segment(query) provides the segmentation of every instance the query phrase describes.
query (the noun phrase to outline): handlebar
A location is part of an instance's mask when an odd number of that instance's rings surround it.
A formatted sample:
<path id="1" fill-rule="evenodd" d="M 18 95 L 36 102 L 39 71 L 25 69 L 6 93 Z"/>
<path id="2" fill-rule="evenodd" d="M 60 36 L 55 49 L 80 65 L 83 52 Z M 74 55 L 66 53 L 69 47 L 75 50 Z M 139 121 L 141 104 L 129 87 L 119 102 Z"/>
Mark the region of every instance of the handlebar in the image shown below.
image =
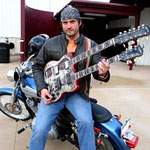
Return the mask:
<path id="1" fill-rule="evenodd" d="M 32 64 L 30 61 L 35 55 L 36 54 L 32 54 L 27 60 L 21 63 L 19 68 L 21 72 L 24 71 L 30 71 L 32 67 L 31 68 Z"/>

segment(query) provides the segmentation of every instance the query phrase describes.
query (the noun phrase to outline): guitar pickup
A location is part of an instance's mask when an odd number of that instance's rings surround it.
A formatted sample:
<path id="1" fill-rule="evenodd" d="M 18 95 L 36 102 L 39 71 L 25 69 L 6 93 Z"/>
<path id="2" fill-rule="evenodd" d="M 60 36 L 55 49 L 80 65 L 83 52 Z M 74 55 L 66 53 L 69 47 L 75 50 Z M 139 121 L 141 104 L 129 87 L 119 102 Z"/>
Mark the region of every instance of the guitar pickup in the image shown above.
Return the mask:
<path id="1" fill-rule="evenodd" d="M 72 84 L 72 82 L 70 74 L 68 74 L 70 73 L 66 74 L 66 82 L 68 85 Z"/>
<path id="2" fill-rule="evenodd" d="M 54 66 L 53 68 L 52 66 L 52 72 L 56 75 L 60 74 L 59 73 L 59 71 L 58 66 Z"/>
<path id="3" fill-rule="evenodd" d="M 61 83 L 60 78 L 57 78 L 56 83 L 58 91 L 59 90 L 61 89 Z"/>

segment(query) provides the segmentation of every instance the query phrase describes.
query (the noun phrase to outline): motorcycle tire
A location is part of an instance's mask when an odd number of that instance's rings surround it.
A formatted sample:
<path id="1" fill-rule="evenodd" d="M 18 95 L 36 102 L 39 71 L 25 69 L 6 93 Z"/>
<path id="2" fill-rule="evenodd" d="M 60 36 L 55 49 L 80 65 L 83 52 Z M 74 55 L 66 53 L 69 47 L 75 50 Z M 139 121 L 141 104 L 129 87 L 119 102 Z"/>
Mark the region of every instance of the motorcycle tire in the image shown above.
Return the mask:
<path id="1" fill-rule="evenodd" d="M 106 137 L 102 136 L 101 137 L 101 144 L 99 145 L 97 145 L 96 150 L 115 150 L 112 145 Z"/>
<path id="2" fill-rule="evenodd" d="M 0 109 L 4 114 L 13 119 L 20 120 L 24 121 L 30 119 L 30 115 L 27 110 L 23 101 L 18 97 L 18 102 L 13 106 L 13 110 L 12 111 L 11 104 L 11 99 L 12 95 L 8 93 L 0 93 Z"/>

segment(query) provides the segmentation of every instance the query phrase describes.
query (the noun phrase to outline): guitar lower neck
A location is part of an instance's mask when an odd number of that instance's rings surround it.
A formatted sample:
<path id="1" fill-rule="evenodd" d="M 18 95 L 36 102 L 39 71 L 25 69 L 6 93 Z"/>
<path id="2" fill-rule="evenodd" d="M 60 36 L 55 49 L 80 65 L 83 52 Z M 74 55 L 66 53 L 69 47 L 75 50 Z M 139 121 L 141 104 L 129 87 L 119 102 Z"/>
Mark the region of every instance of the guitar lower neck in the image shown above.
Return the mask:
<path id="1" fill-rule="evenodd" d="M 76 74 L 73 74 L 71 78 L 72 78 L 72 81 L 75 80 L 79 79 L 92 73 L 98 70 L 98 67 L 96 63 L 95 65 L 93 65 L 85 69 L 75 73 Z M 114 56 L 106 60 L 106 61 L 108 64 L 112 63 L 116 61 L 119 61 L 120 59 L 119 55 L 115 55 L 117 56 Z"/>
<path id="2" fill-rule="evenodd" d="M 98 67 L 97 64 L 94 65 L 86 69 L 80 71 L 72 75 L 71 79 L 73 80 L 71 81 L 79 79 L 92 73 L 96 71 L 97 71 Z"/>

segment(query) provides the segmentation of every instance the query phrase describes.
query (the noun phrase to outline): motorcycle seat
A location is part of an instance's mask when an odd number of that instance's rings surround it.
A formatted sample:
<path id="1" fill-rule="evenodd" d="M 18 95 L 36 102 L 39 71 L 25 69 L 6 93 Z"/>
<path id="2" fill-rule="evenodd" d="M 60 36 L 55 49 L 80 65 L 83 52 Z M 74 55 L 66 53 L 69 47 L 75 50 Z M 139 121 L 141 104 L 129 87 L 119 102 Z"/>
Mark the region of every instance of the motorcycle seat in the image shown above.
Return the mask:
<path id="1" fill-rule="evenodd" d="M 95 122 L 100 123 L 104 123 L 108 121 L 112 118 L 112 114 L 105 108 L 98 104 L 92 101 L 91 104 L 93 119 Z M 68 108 L 64 108 L 62 111 L 61 116 L 62 114 L 64 118 L 68 121 L 69 121 L 73 122 L 75 118 L 74 117 L 67 109 Z"/>
<path id="2" fill-rule="evenodd" d="M 92 111 L 93 119 L 95 122 L 100 123 L 104 123 L 108 121 L 112 118 L 112 115 L 107 109 L 100 105 L 95 103 L 91 102 Z"/>

